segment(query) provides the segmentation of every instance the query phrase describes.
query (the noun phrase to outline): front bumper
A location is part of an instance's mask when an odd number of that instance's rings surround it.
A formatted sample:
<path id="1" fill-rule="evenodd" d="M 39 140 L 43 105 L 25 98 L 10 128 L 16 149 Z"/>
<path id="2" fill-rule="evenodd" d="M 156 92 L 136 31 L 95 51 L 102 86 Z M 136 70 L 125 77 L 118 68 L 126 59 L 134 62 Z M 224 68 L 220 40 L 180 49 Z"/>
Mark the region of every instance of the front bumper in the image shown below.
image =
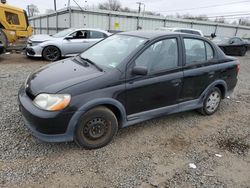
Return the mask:
<path id="1" fill-rule="evenodd" d="M 37 45 L 35 46 L 27 46 L 26 49 L 26 55 L 30 57 L 42 57 L 42 53 L 43 49 L 41 46 Z"/>
<path id="2" fill-rule="evenodd" d="M 22 114 L 22 116 L 24 120 L 25 125 L 29 128 L 34 136 L 43 141 L 50 142 L 59 142 L 72 141 L 73 139 L 74 129 L 70 128 L 69 127 L 71 118 L 76 113 L 72 112 L 64 112 L 58 111 L 54 112 L 50 112 L 42 110 L 33 105 L 32 101 L 26 93 L 26 92 L 23 85 L 18 93 L 19 108 Z"/>

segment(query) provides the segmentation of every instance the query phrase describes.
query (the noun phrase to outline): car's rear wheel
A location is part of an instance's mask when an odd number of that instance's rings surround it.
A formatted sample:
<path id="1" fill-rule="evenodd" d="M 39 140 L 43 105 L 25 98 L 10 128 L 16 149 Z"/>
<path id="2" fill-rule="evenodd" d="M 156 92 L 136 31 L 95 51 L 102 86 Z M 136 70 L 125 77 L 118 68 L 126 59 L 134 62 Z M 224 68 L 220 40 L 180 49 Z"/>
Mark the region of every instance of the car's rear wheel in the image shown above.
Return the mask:
<path id="1" fill-rule="evenodd" d="M 217 111 L 219 107 L 222 97 L 222 95 L 220 89 L 216 87 L 213 88 L 213 89 L 209 91 L 203 103 L 203 107 L 200 109 L 198 109 L 199 112 L 204 115 L 211 115 Z"/>
<path id="2" fill-rule="evenodd" d="M 110 143 L 114 136 L 117 132 L 118 128 L 118 122 L 116 117 L 112 111 L 105 107 L 101 106 L 92 109 L 85 113 L 80 119 L 76 128 L 75 132 L 75 136 L 74 140 L 78 145 L 87 149 L 95 149 L 100 148 Z"/>
<path id="3" fill-rule="evenodd" d="M 48 61 L 54 61 L 58 60 L 61 56 L 61 52 L 60 51 L 57 47 L 53 46 L 49 46 L 45 47 L 42 53 L 43 58 Z"/>

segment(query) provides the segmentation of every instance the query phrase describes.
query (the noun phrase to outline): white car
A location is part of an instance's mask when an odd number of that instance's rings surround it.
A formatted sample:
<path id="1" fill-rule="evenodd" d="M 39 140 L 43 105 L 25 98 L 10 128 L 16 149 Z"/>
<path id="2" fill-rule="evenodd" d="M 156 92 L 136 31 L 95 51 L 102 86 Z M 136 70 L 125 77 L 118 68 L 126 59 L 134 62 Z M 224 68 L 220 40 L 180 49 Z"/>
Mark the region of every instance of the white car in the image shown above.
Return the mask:
<path id="1" fill-rule="evenodd" d="M 42 57 L 46 60 L 51 61 L 55 61 L 62 57 L 67 57 L 76 55 L 82 52 L 89 47 L 104 38 L 105 38 L 112 34 L 103 30 L 86 28 L 78 29 L 71 28 L 59 32 L 53 35 L 34 35 L 29 38 L 27 43 L 26 52 L 27 57 Z"/>
<path id="2" fill-rule="evenodd" d="M 188 28 L 176 28 L 164 27 L 160 27 L 155 30 L 167 31 L 178 32 L 179 32 L 191 34 L 198 35 L 204 37 L 204 35 L 201 30 L 199 30 Z"/>

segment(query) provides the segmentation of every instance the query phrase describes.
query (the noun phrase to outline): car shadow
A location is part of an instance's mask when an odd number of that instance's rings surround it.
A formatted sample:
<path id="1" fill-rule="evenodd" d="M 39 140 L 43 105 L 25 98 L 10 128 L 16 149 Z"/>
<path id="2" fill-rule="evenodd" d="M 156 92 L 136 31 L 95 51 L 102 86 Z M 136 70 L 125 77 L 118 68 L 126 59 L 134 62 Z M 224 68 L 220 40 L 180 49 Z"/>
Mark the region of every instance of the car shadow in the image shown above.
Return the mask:
<path id="1" fill-rule="evenodd" d="M 150 131 L 150 129 L 154 130 L 155 128 L 164 126 L 172 126 L 168 123 L 180 121 L 180 119 L 188 118 L 196 116 L 197 117 L 201 117 L 203 116 L 194 111 L 188 111 L 186 112 L 182 112 L 163 116 L 142 122 L 143 123 L 138 123 L 134 125 L 126 127 L 119 129 L 117 134 L 114 138 L 114 139 L 109 145 L 104 147 L 105 148 L 109 147 L 109 149 L 113 148 L 113 144 L 117 146 L 117 144 L 119 145 L 131 139 L 132 138 L 136 137 L 136 135 L 146 129 L 148 130 L 146 131 Z M 65 150 L 86 150 L 73 142 L 53 143 L 49 143 L 41 141 L 34 137 L 33 137 L 30 132 L 31 137 L 36 140 L 36 143 L 41 146 L 39 147 L 57 148 L 59 147 L 62 151 Z"/>

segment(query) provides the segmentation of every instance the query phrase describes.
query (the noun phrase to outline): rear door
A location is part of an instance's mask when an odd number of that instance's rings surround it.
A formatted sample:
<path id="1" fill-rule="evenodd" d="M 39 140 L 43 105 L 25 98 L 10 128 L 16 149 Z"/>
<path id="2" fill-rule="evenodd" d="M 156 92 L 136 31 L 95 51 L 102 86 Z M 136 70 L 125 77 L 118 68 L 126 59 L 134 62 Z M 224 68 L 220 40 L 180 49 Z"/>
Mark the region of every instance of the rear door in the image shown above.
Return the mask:
<path id="1" fill-rule="evenodd" d="M 199 38 L 183 37 L 184 55 L 184 62 L 183 71 L 184 69 L 183 85 L 180 97 L 180 102 L 182 102 L 190 100 L 197 99 L 209 84 L 213 82 L 216 78 L 218 73 L 216 73 L 215 68 L 215 51 L 213 47 L 206 41 Z"/>
<path id="2" fill-rule="evenodd" d="M 181 63 L 182 59 L 180 49 L 180 41 L 178 37 L 172 37 L 170 38 L 165 38 L 157 41 L 153 43 L 149 46 L 128 66 L 127 70 L 126 93 L 126 106 L 127 114 L 129 115 L 147 111 L 176 104 L 181 90 L 183 73 L 181 69 Z M 136 66 L 143 66 L 148 68 L 148 74 L 144 76 L 134 75 L 132 73 L 132 68 Z"/>

